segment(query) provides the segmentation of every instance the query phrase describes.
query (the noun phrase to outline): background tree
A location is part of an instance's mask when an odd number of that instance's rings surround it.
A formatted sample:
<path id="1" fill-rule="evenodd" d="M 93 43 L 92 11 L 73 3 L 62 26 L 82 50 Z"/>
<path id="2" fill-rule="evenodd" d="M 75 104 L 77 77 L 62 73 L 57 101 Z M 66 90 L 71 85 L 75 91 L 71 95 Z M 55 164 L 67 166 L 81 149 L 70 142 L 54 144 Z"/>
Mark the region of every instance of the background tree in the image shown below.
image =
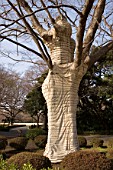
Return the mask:
<path id="1" fill-rule="evenodd" d="M 48 130 L 47 129 L 47 107 L 46 102 L 43 96 L 41 87 L 44 80 L 47 75 L 47 73 L 43 73 L 42 76 L 37 79 L 38 81 L 35 85 L 31 92 L 28 93 L 24 102 L 24 106 L 23 106 L 26 112 L 28 112 L 35 121 L 36 123 L 37 121 L 37 127 L 39 127 L 39 122 L 41 117 L 43 117 L 42 122 L 43 120 L 44 125 L 44 129 Z"/>
<path id="2" fill-rule="evenodd" d="M 112 87 L 113 81 L 113 62 L 112 60 L 113 50 L 112 50 L 109 52 L 102 58 L 95 63 L 92 68 L 90 68 L 86 75 L 83 78 L 80 85 L 79 93 L 80 101 L 78 105 L 78 111 L 77 118 L 78 126 L 79 130 L 84 131 L 88 130 L 91 131 L 98 131 L 102 130 L 107 133 L 110 133 L 110 130 L 113 130 L 113 117 L 112 113 L 113 107 L 113 93 L 112 95 L 113 89 L 113 85 Z M 94 50 L 97 50 L 96 46 L 95 48 L 94 46 Z"/>
<path id="3" fill-rule="evenodd" d="M 0 14 L 1 20 L 1 32 L 0 36 L 1 40 L 6 40 L 13 43 L 17 45 L 17 52 L 19 56 L 19 46 L 31 52 L 39 58 L 43 59 L 49 68 L 49 72 L 47 77 L 42 86 L 44 96 L 46 100 L 48 109 L 48 139 L 44 155 L 48 157 L 53 162 L 57 162 L 61 161 L 64 156 L 69 153 L 79 149 L 77 138 L 76 121 L 76 115 L 78 100 L 78 91 L 80 82 L 87 71 L 95 62 L 111 49 L 113 48 L 113 39 L 112 7 L 112 0 L 107 1 L 105 0 L 93 0 L 79 1 L 49 0 L 45 1 L 41 0 L 39 1 L 31 0 L 27 1 L 23 0 L 7 0 L 1 2 L 1 10 Z M 100 47 L 95 53 L 91 53 L 91 48 L 93 44 L 98 43 Z M 34 47 L 26 45 L 25 40 L 29 37 L 31 37 L 31 42 L 34 41 L 35 45 Z M 33 61 L 36 63 L 38 59 L 31 57 L 33 55 L 29 56 L 29 61 Z M 13 57 L 9 54 L 8 52 L 8 57 Z M 21 41 L 24 40 L 24 43 Z M 21 53 L 22 51 L 20 47 Z"/>
<path id="4" fill-rule="evenodd" d="M 1 115 L 4 116 L 6 121 L 12 124 L 14 123 L 14 122 L 17 118 L 18 114 L 22 111 L 22 107 L 25 97 L 25 96 L 28 92 L 25 85 L 23 80 L 22 80 L 18 74 L 13 71 L 9 71 L 5 69 L 5 68 L 1 66 L 0 69 L 0 101 L 0 107 Z"/>

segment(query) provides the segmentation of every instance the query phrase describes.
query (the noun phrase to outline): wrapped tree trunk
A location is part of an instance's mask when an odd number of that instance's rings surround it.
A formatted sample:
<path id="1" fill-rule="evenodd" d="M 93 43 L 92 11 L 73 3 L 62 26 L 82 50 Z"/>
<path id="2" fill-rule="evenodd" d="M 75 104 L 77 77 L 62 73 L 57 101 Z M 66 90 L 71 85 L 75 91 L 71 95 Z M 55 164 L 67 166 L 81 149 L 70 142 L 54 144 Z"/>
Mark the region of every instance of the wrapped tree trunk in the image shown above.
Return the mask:
<path id="1" fill-rule="evenodd" d="M 76 122 L 76 112 L 78 101 L 78 92 L 79 84 L 83 75 L 83 74 L 86 69 L 87 68 L 83 67 L 77 69 L 74 67 L 75 63 L 70 63 L 72 64 L 66 64 L 55 66 L 54 67 L 52 71 L 49 71 L 49 73 L 42 87 L 44 96 L 47 102 L 48 110 L 48 139 L 44 155 L 48 157 L 53 162 L 58 162 L 62 160 L 64 156 L 71 152 L 75 151 L 79 149 L 77 137 Z"/>
<path id="2" fill-rule="evenodd" d="M 47 103 L 48 111 L 48 137 L 47 144 L 45 150 L 44 155 L 48 157 L 53 163 L 60 162 L 68 153 L 73 152 L 79 149 L 78 141 L 77 139 L 76 116 L 76 112 L 78 101 L 78 92 L 79 84 L 84 74 L 86 73 L 87 67 L 86 65 L 82 64 L 78 67 L 77 68 L 76 63 L 73 59 L 74 54 L 74 50 L 73 50 L 75 45 L 74 41 L 71 37 L 71 27 L 69 23 L 64 19 L 60 20 L 58 20 L 55 29 L 50 30 L 49 32 L 45 32 L 42 37 L 46 39 L 46 42 L 52 34 L 52 37 L 54 37 L 49 45 L 51 53 L 51 58 L 53 63 L 53 67 L 49 72 L 47 77 L 44 82 L 42 86 L 42 91 Z"/>

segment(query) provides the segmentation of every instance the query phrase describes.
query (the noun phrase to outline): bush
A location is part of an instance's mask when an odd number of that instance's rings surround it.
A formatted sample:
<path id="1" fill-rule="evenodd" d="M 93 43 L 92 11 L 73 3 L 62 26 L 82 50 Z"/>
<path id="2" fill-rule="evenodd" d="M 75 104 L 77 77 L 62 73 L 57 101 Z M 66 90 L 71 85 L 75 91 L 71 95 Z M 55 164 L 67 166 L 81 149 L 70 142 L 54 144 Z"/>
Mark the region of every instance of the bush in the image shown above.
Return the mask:
<path id="1" fill-rule="evenodd" d="M 109 139 L 107 143 L 107 147 L 109 148 L 113 148 L 113 139 Z"/>
<path id="2" fill-rule="evenodd" d="M 44 168 L 40 170 L 62 170 L 64 169 L 55 168 L 51 169 L 51 168 L 46 169 Z"/>
<path id="3" fill-rule="evenodd" d="M 113 164 L 112 160 L 109 159 L 105 156 L 106 155 L 98 152 L 82 151 L 76 151 L 78 152 L 74 152 L 69 154 L 63 159 L 61 163 L 61 167 L 65 170 L 76 170 L 74 169 L 79 170 L 113 170 Z"/>
<path id="4" fill-rule="evenodd" d="M 15 166 L 17 165 L 12 164 L 14 163 L 8 164 L 7 163 L 0 154 L 0 170 L 37 170 L 33 168 L 31 164 L 28 163 L 23 165 L 21 169 L 19 167 L 19 169 Z"/>
<path id="5" fill-rule="evenodd" d="M 0 131 L 9 131 L 9 126 L 0 125 Z"/>
<path id="6" fill-rule="evenodd" d="M 5 136 L 1 136 L 0 134 L 0 150 L 5 149 L 7 145 L 8 144 L 7 139 Z"/>
<path id="7" fill-rule="evenodd" d="M 29 140 L 30 139 L 34 140 L 35 137 L 39 135 L 45 135 L 46 134 L 46 130 L 45 132 L 42 128 L 36 128 L 32 129 L 29 129 L 26 134 L 26 136 Z"/>
<path id="8" fill-rule="evenodd" d="M 33 167 L 31 164 L 27 163 L 28 164 L 24 164 L 20 170 L 37 170 L 34 168 Z"/>
<path id="9" fill-rule="evenodd" d="M 113 149 L 109 149 L 111 150 L 107 151 L 106 156 L 107 158 L 112 159 L 113 159 Z"/>
<path id="10" fill-rule="evenodd" d="M 87 146 L 87 142 L 86 138 L 81 136 L 82 137 L 78 137 L 79 145 L 81 147 L 86 147 Z"/>
<path id="11" fill-rule="evenodd" d="M 38 155 L 37 153 L 29 152 L 22 152 L 17 154 L 16 154 L 9 158 L 7 162 L 8 164 L 12 163 L 16 165 L 17 167 L 21 168 L 24 164 L 29 163 L 34 167 L 32 168 L 36 168 L 36 170 L 41 170 L 39 169 L 50 167 L 50 168 L 52 167 L 51 164 L 50 160 L 46 157 L 44 156 Z"/>
<path id="12" fill-rule="evenodd" d="M 3 159 L 1 155 L 0 156 L 0 170 L 17 170 L 15 165 L 11 163 L 10 165 L 7 165 L 7 162 L 4 160 Z"/>
<path id="13" fill-rule="evenodd" d="M 5 161 L 7 158 L 7 156 L 5 152 L 1 151 L 0 154 L 0 158 L 1 160 L 1 156 Z"/>
<path id="14" fill-rule="evenodd" d="M 98 138 L 95 138 L 91 140 L 90 143 L 93 147 L 102 147 L 104 142 L 103 140 Z"/>
<path id="15" fill-rule="evenodd" d="M 28 128 L 31 129 L 36 128 L 36 127 L 35 123 L 34 125 L 32 125 Z"/>
<path id="16" fill-rule="evenodd" d="M 45 135 L 40 135 L 36 137 L 35 137 L 34 141 L 37 147 L 41 148 L 45 148 L 45 146 L 47 142 L 47 136 Z"/>
<path id="17" fill-rule="evenodd" d="M 13 138 L 9 140 L 9 145 L 14 148 L 18 150 L 24 150 L 27 144 L 28 140 L 26 137 L 15 137 L 17 138 Z"/>

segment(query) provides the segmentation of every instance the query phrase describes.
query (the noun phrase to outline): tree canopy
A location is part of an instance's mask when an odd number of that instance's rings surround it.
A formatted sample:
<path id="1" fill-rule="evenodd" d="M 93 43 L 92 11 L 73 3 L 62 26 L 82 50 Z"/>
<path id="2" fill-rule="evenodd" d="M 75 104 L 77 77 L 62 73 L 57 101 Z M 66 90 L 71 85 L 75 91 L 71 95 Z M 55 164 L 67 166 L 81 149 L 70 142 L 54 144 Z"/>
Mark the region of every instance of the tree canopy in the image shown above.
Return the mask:
<path id="1" fill-rule="evenodd" d="M 30 84 L 17 73 L 12 70 L 9 70 L 4 67 L 0 65 L 0 116 L 1 114 L 4 118 L 4 123 L 5 121 L 11 123 L 18 119 L 18 114 L 23 111 L 23 108 L 22 108 L 25 97 L 27 93 L 31 90 L 31 86 L 28 85 Z"/>
<path id="2" fill-rule="evenodd" d="M 27 1 L 23 0 L 1 0 L 0 3 L 0 38 L 3 43 L 2 47 L 6 47 L 5 46 L 6 41 L 17 45 L 17 54 L 22 57 L 20 61 L 26 60 L 26 62 L 33 62 L 36 64 L 38 64 L 39 59 L 43 59 L 47 64 L 50 69 L 52 67 L 52 63 L 48 49 L 47 39 L 45 32 L 51 28 L 56 28 L 56 23 L 55 19 L 57 15 L 65 16 L 70 23 L 72 27 L 72 33 L 73 37 L 76 41 L 75 54 L 75 59 L 78 65 L 79 65 L 83 59 L 85 63 L 89 63 L 89 67 L 97 60 L 113 47 L 113 25 L 112 21 L 113 1 L 111 0 L 98 0 L 76 1 L 72 0 L 68 1 L 60 0 L 49 0 L 45 1 L 41 0 L 39 1 L 31 0 Z M 13 58 L 11 54 L 14 50 L 12 51 L 6 48 L 1 48 L 1 54 Z M 92 54 L 90 51 L 92 45 L 100 46 L 100 48 Z M 20 59 L 14 57 L 14 60 L 18 61 Z M 49 39 L 51 39 L 51 31 Z M 35 57 L 32 56 L 31 53 L 34 54 Z M 33 44 L 29 45 L 30 41 Z M 34 45 L 34 48 L 30 47 Z M 29 51 L 29 55 L 26 51 Z"/>
<path id="3" fill-rule="evenodd" d="M 109 132 L 113 130 L 113 116 L 112 112 L 113 108 L 113 85 L 112 87 L 113 81 L 113 63 L 112 59 L 113 51 L 112 49 L 109 53 L 97 62 L 95 63 L 93 67 L 89 69 L 88 73 L 84 76 L 81 82 L 79 90 L 79 94 L 80 100 L 78 106 L 78 112 L 77 116 L 78 126 L 79 130 L 84 131 L 88 130 L 91 131 L 98 131 L 102 130 L 107 133 L 111 133 Z M 95 48 L 94 48 L 95 50 L 97 49 Z"/>

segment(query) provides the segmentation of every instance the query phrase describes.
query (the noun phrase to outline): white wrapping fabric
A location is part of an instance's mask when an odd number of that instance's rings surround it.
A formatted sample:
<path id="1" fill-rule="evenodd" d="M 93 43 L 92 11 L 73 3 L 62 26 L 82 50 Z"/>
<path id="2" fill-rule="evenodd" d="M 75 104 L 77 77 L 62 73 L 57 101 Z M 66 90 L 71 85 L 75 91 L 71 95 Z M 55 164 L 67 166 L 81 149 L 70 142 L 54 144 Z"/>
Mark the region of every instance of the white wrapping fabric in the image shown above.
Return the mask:
<path id="1" fill-rule="evenodd" d="M 76 111 L 78 100 L 78 89 L 81 79 L 86 71 L 87 68 L 81 65 L 81 66 L 77 68 L 76 69 L 75 64 L 73 61 L 73 63 L 57 65 L 54 65 L 53 70 L 49 72 L 47 77 L 44 82 L 42 86 L 42 91 L 45 98 L 47 102 L 48 112 L 48 137 L 47 144 L 45 149 L 44 156 L 46 156 L 54 163 L 59 162 L 69 153 L 78 150 L 78 144 L 76 126 Z"/>

